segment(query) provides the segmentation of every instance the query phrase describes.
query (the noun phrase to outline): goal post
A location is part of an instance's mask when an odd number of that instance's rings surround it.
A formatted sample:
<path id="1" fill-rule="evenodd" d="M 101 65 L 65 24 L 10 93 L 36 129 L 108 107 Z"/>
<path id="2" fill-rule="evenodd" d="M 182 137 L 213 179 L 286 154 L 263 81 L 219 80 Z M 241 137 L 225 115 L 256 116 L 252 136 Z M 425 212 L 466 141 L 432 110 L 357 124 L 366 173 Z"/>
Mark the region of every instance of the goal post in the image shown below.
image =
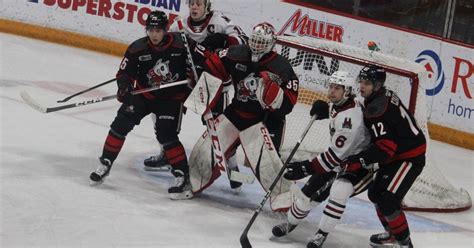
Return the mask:
<path id="1" fill-rule="evenodd" d="M 302 130 L 310 118 L 309 111 L 313 102 L 318 99 L 328 100 L 326 96 L 328 86 L 327 79 L 334 71 L 341 70 L 348 71 L 356 77 L 363 66 L 373 64 L 383 67 L 387 73 L 386 87 L 396 92 L 402 101 L 414 115 L 417 122 L 427 138 L 428 146 L 426 165 L 422 173 L 417 179 L 405 197 L 403 203 L 404 209 L 409 210 L 437 212 L 455 212 L 469 209 L 472 204 L 470 195 L 463 189 L 457 189 L 444 177 L 437 167 L 436 161 L 430 158 L 430 151 L 428 127 L 428 108 L 425 95 L 426 85 L 431 83 L 425 68 L 417 63 L 401 58 L 382 53 L 331 41 L 289 36 L 278 36 L 276 48 L 277 52 L 287 58 L 300 79 L 300 86 L 298 100 L 292 113 L 288 114 L 283 143 L 280 152 L 284 161 Z M 323 120 L 313 126 L 307 136 L 293 160 L 309 159 L 324 151 L 329 146 L 329 139 L 328 120 Z"/>

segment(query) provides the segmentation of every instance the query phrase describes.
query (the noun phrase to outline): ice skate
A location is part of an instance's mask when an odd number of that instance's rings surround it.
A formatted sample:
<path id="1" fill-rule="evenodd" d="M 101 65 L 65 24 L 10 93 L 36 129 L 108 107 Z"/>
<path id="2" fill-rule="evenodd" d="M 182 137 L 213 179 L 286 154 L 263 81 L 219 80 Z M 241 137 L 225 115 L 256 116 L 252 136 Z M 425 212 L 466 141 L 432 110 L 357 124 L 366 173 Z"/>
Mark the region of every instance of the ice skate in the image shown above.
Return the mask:
<path id="1" fill-rule="evenodd" d="M 111 168 L 111 164 L 110 160 L 103 158 L 99 158 L 100 162 L 100 164 L 96 170 L 90 174 L 91 185 L 93 186 L 96 185 L 101 184 L 109 174 Z"/>
<path id="2" fill-rule="evenodd" d="M 324 234 L 318 231 L 310 240 L 311 241 L 307 244 L 307 248 L 319 248 L 323 247 L 323 245 L 326 239 L 327 235 L 328 234 Z"/>
<path id="3" fill-rule="evenodd" d="M 293 225 L 288 222 L 286 222 L 275 226 L 272 228 L 272 232 L 275 237 L 281 237 L 286 235 L 295 229 L 297 225 Z"/>
<path id="4" fill-rule="evenodd" d="M 388 232 L 384 232 L 382 233 L 371 235 L 370 240 L 370 245 L 373 247 L 399 247 L 395 245 L 397 244 L 397 243 L 394 237 Z"/>
<path id="5" fill-rule="evenodd" d="M 168 161 L 163 151 L 158 155 L 152 156 L 144 160 L 144 170 L 149 171 L 161 171 L 166 172 L 171 170 L 171 166 Z"/>
<path id="6" fill-rule="evenodd" d="M 236 193 L 242 192 L 241 191 L 242 187 L 242 183 L 240 182 L 230 180 L 230 186 L 232 190 Z M 238 167 L 236 167 L 229 170 L 234 171 L 240 172 L 239 171 Z"/>
<path id="7" fill-rule="evenodd" d="M 172 187 L 168 189 L 168 193 L 169 193 L 171 199 L 176 200 L 178 200 L 189 199 L 193 197 L 193 193 L 192 192 L 190 183 L 189 174 L 185 174 L 180 170 L 174 170 L 176 171 L 172 171 L 172 172 L 175 177 L 175 186 Z"/>

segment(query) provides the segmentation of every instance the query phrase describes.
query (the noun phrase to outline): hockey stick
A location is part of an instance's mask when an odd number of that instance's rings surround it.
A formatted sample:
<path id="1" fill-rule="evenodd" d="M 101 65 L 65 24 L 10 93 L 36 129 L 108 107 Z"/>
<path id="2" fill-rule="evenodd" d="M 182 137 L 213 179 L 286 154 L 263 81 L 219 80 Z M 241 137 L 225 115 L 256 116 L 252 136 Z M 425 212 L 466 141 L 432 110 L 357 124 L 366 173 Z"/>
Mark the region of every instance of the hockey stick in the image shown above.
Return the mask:
<path id="1" fill-rule="evenodd" d="M 110 83 L 116 81 L 116 78 L 112 78 L 114 79 L 111 79 L 102 83 L 98 84 L 94 86 L 84 90 L 76 93 L 61 100 L 58 100 L 57 103 L 63 103 L 73 98 L 74 97 L 90 91 L 94 89 L 98 88 L 102 86 Z"/>
<path id="2" fill-rule="evenodd" d="M 25 102 L 30 106 L 36 110 L 43 113 L 49 113 L 59 111 L 65 109 L 73 108 L 88 105 L 106 101 L 111 100 L 116 98 L 116 94 L 103 97 L 99 97 L 65 105 L 54 106 L 50 107 L 46 107 L 42 105 L 32 98 L 27 91 L 23 90 L 20 95 Z M 162 89 L 179 85 L 187 84 L 188 82 L 186 79 L 181 81 L 173 82 L 173 83 L 155 86 L 144 89 L 137 90 L 130 92 L 133 95 L 135 95 L 160 89 Z"/>
<path id="3" fill-rule="evenodd" d="M 275 179 L 269 188 L 266 194 L 262 200 L 259 206 L 255 211 L 252 217 L 240 237 L 240 243 L 243 248 L 251 248 L 252 246 L 248 238 L 248 233 L 251 227 L 267 201 L 276 185 L 283 174 L 286 168 L 296 152 L 317 117 L 317 115 L 313 115 L 310 121 L 303 132 L 300 138 L 297 142 Z"/>

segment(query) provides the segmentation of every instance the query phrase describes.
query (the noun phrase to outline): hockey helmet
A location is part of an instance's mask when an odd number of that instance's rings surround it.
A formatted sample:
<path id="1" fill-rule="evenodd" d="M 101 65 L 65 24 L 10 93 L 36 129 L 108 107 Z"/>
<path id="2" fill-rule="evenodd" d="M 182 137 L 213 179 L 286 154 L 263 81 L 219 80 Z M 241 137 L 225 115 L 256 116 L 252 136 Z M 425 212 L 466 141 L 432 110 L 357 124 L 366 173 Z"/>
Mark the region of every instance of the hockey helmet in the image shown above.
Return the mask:
<path id="1" fill-rule="evenodd" d="M 148 16 L 146 22 L 146 30 L 149 30 L 154 28 L 159 29 L 167 30 L 168 22 L 168 18 L 165 12 L 156 10 L 154 11 L 152 11 Z"/>
<path id="2" fill-rule="evenodd" d="M 386 78 L 386 73 L 385 69 L 379 66 L 373 65 L 368 65 L 361 69 L 360 74 L 359 72 L 358 80 L 365 80 L 370 81 L 374 85 L 374 89 L 381 89 L 384 85 Z"/>
<path id="3" fill-rule="evenodd" d="M 275 45 L 276 41 L 276 34 L 274 27 L 270 24 L 265 22 L 259 24 L 254 27 L 251 35 L 249 41 L 249 46 L 252 53 L 252 61 L 257 62 L 266 54 L 271 51 Z"/>
<path id="4" fill-rule="evenodd" d="M 343 98 L 338 102 L 334 104 L 339 105 L 345 102 L 350 96 L 354 95 L 354 91 L 353 90 L 355 86 L 356 80 L 356 78 L 346 71 L 336 71 L 329 77 L 328 82 L 330 84 L 334 84 L 344 86 L 344 94 Z"/>

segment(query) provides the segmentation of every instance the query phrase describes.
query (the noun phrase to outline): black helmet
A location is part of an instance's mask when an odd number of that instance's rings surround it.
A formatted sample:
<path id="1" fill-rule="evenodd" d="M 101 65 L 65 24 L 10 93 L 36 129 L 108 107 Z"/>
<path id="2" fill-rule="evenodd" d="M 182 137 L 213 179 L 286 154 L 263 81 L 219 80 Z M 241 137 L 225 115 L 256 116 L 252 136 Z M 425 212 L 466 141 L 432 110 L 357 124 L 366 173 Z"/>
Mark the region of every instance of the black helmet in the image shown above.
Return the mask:
<path id="1" fill-rule="evenodd" d="M 380 83 L 380 87 L 383 87 L 386 79 L 386 74 L 385 69 L 379 66 L 373 65 L 368 65 L 361 69 L 361 70 L 358 77 L 359 79 L 371 81 L 374 85 L 374 87 L 378 84 Z"/>
<path id="2" fill-rule="evenodd" d="M 147 20 L 146 21 L 146 30 L 148 30 L 154 28 L 162 29 L 166 31 L 168 23 L 168 18 L 165 12 L 159 11 L 155 10 L 157 11 L 152 11 L 148 16 Z"/>

